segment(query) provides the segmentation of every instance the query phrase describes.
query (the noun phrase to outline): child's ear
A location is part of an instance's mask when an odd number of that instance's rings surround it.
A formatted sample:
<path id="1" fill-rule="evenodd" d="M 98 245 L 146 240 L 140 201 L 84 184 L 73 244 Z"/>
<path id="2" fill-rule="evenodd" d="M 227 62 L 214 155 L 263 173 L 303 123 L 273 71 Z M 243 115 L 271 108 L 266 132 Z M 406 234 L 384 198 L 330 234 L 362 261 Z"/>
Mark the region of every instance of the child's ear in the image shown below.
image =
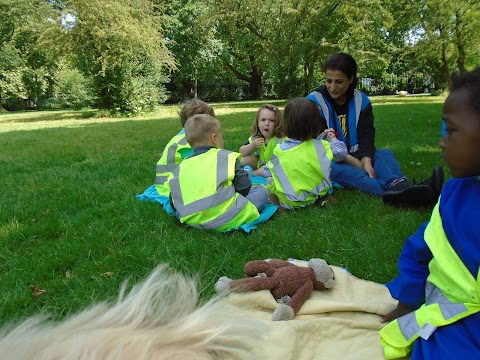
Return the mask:
<path id="1" fill-rule="evenodd" d="M 213 146 L 218 147 L 218 138 L 216 133 L 214 132 L 213 132 L 210 137 L 211 143 Z"/>

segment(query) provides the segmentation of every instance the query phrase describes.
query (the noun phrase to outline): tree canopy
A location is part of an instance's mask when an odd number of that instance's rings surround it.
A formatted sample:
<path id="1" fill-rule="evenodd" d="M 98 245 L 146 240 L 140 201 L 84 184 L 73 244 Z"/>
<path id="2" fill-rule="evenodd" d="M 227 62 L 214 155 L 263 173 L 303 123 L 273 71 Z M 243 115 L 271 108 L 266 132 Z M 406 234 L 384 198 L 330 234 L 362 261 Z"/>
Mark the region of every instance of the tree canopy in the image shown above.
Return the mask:
<path id="1" fill-rule="evenodd" d="M 103 0 L 0 0 L 0 106 L 12 108 L 9 102 L 20 99 L 34 106 L 38 100 L 56 96 L 69 100 L 68 104 L 87 105 L 129 113 L 150 108 L 167 100 L 173 101 L 197 95 L 214 100 L 273 97 L 282 98 L 304 95 L 322 81 L 321 63 L 332 53 L 342 51 L 352 54 L 359 62 L 359 75 L 365 77 L 402 76 L 408 73 L 431 74 L 437 88 L 447 88 L 451 71 L 465 71 L 480 65 L 480 0 L 360 0 L 353 2 L 337 0 L 313 0 L 309 2 L 297 0 Z"/>

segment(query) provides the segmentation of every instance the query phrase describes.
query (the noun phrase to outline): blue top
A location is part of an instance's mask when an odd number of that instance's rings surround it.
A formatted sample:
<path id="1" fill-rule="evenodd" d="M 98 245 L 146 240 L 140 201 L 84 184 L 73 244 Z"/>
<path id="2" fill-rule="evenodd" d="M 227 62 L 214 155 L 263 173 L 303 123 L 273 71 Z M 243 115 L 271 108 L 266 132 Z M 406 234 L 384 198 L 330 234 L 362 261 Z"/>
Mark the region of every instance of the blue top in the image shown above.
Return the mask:
<path id="1" fill-rule="evenodd" d="M 440 200 L 440 214 L 442 219 L 444 230 L 451 245 L 460 258 L 475 278 L 477 278 L 480 265 L 480 181 L 476 176 L 466 178 L 452 178 L 444 185 Z M 437 328 L 428 340 L 418 339 L 414 344 L 411 359 L 480 359 L 480 313 L 477 313 L 452 324 Z M 408 237 L 399 259 L 399 276 L 387 285 L 392 297 L 412 307 L 417 308 L 425 302 L 425 281 L 429 274 L 428 264 L 433 257 L 424 239 L 424 233 L 427 223 L 423 223 L 414 235 Z"/>

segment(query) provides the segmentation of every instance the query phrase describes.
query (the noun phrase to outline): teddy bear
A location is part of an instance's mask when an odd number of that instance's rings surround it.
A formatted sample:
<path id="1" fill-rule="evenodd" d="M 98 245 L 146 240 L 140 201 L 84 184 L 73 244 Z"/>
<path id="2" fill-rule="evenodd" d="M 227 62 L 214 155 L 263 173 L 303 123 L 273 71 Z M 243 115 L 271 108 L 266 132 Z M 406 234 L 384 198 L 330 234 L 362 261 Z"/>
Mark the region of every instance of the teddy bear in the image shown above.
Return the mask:
<path id="1" fill-rule="evenodd" d="M 301 307 L 305 302 L 313 290 L 326 290 L 333 287 L 335 277 L 333 271 L 326 261 L 322 259 L 314 258 L 309 260 L 308 267 L 297 266 L 287 261 L 277 259 L 249 261 L 244 267 L 244 271 L 248 278 L 233 280 L 226 277 L 221 277 L 217 282 L 215 286 L 215 292 L 220 293 L 228 290 L 237 291 L 255 291 L 268 289 L 274 297 L 281 305 L 277 307 L 272 315 L 272 321 L 278 321 L 289 320 L 293 319 Z"/>

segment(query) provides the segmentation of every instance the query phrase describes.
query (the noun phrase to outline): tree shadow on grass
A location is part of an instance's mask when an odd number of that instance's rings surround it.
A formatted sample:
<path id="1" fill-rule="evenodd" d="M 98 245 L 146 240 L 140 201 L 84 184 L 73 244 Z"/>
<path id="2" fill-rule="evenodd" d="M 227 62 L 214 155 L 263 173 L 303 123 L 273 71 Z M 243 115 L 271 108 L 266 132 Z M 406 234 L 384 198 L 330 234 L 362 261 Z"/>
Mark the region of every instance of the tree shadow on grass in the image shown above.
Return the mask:
<path id="1" fill-rule="evenodd" d="M 21 111 L 11 112 L 0 114 L 0 123 L 31 123 L 45 121 L 51 121 L 74 120 L 82 120 L 95 117 L 97 110 L 88 109 L 90 110 L 60 110 L 38 111 L 37 110 L 31 111 Z"/>

